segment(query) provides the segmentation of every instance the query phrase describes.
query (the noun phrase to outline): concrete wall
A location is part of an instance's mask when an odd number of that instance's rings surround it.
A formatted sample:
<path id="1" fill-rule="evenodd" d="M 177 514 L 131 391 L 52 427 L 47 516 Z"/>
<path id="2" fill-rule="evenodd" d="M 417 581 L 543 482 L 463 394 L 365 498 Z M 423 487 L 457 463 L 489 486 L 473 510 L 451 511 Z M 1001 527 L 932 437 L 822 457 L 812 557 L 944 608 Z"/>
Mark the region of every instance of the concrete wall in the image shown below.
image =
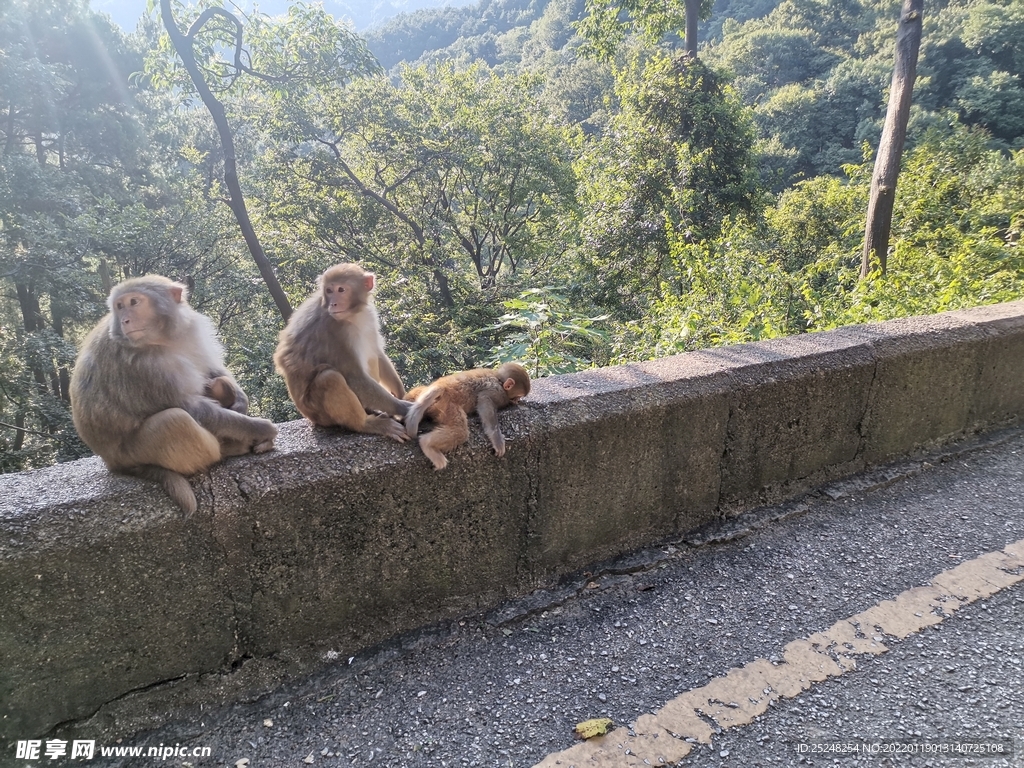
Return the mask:
<path id="1" fill-rule="evenodd" d="M 109 475 L 96 458 L 0 478 L 0 737 L 29 739 L 64 721 L 85 717 L 124 694 L 183 676 L 226 671 L 241 660 L 267 658 L 294 648 L 332 648 L 343 655 L 440 618 L 479 611 L 597 561 L 687 532 L 702 524 L 987 426 L 1017 420 L 1024 411 L 1024 301 L 1015 303 L 732 347 L 542 380 L 524 404 L 501 415 L 510 450 L 502 460 L 492 456 L 477 427 L 470 444 L 454 452 L 448 469 L 438 473 L 413 446 L 290 423 L 283 426 L 275 454 L 230 460 L 194 480 L 201 509 L 187 522 L 154 484 Z"/>

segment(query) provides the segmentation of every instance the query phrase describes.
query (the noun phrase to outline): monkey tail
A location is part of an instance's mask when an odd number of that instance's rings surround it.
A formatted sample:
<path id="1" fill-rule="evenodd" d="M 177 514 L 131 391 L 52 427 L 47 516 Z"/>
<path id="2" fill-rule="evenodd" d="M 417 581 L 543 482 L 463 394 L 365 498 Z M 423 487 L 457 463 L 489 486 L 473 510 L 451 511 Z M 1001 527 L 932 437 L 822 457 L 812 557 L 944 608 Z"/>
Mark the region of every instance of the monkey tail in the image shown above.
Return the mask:
<path id="1" fill-rule="evenodd" d="M 430 386 L 421 392 L 417 397 L 404 419 L 407 435 L 411 438 L 417 437 L 420 422 L 428 409 L 433 405 L 441 391 L 441 388 L 437 386 Z"/>
<path id="2" fill-rule="evenodd" d="M 182 510 L 186 518 L 192 515 L 197 510 L 197 500 L 191 487 L 185 477 L 178 473 L 166 468 L 154 465 L 144 465 L 133 469 L 129 473 L 138 477 L 159 482 L 165 491 Z"/>

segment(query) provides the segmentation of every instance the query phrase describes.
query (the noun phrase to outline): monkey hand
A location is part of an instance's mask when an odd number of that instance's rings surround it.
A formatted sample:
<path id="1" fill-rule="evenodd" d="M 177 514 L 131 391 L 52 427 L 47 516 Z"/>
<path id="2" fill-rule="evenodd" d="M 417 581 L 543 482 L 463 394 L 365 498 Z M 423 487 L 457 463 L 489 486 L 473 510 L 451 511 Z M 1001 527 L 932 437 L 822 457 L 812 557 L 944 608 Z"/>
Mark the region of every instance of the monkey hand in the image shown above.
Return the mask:
<path id="1" fill-rule="evenodd" d="M 497 457 L 502 457 L 505 453 L 506 449 L 505 440 L 503 436 L 500 432 L 496 432 L 491 437 L 491 442 L 494 452 Z"/>
<path id="2" fill-rule="evenodd" d="M 364 431 L 372 433 L 379 434 L 389 437 L 399 442 L 406 442 L 411 439 L 404 426 L 390 416 L 384 415 L 368 415 L 366 419 Z"/>
<path id="3" fill-rule="evenodd" d="M 263 433 L 254 438 L 251 452 L 255 454 L 261 454 L 274 449 L 274 441 L 278 432 L 276 425 L 265 419 L 253 419 L 253 421 L 259 422 Z"/>

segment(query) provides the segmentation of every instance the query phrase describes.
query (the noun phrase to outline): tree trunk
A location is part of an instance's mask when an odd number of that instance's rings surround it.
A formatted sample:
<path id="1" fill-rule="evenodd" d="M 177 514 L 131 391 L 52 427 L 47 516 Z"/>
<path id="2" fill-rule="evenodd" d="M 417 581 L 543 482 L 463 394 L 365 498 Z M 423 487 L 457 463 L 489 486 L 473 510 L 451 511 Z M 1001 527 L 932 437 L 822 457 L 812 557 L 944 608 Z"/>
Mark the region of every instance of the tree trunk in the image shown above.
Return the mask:
<path id="1" fill-rule="evenodd" d="M 24 446 L 25 437 L 26 433 L 24 429 L 25 425 L 25 421 L 24 414 L 18 413 L 15 417 L 15 436 L 12 448 L 13 452 L 21 451 Z"/>
<path id="2" fill-rule="evenodd" d="M 8 102 L 8 116 L 6 130 L 6 139 L 3 154 L 10 155 L 13 151 L 16 145 L 15 138 L 15 104 L 12 100 Z"/>
<path id="3" fill-rule="evenodd" d="M 454 308 L 455 302 L 452 296 L 448 278 L 440 268 L 434 266 L 433 274 L 438 286 L 440 292 L 443 305 L 450 310 Z"/>
<path id="4" fill-rule="evenodd" d="M 697 59 L 698 37 L 698 26 L 700 18 L 700 12 L 701 0 L 685 0 L 685 26 L 684 51 L 686 56 L 693 59 Z"/>
<path id="5" fill-rule="evenodd" d="M 874 169 L 868 209 L 860 278 L 864 279 L 872 271 L 872 256 L 876 259 L 881 273 L 885 273 L 896 187 L 909 116 L 922 30 L 923 0 L 904 0 L 897 35 L 895 59 L 887 112 Z"/>
<path id="6" fill-rule="evenodd" d="M 60 366 L 56 371 L 56 377 L 51 384 L 55 395 L 70 406 L 70 373 L 67 366 Z M 63 326 L 64 310 L 60 303 L 54 302 L 51 294 L 51 312 L 53 319 L 52 326 L 53 330 L 61 339 L 65 339 Z"/>
<path id="7" fill-rule="evenodd" d="M 292 313 L 292 309 L 256 234 L 252 226 L 238 179 L 236 157 L 233 138 L 223 105 L 215 97 L 205 81 L 194 56 L 192 37 L 182 34 L 174 20 L 169 0 L 160 0 L 161 17 L 172 43 L 204 104 L 210 113 L 218 131 L 224 153 L 224 175 L 229 194 L 228 204 L 234 214 L 248 248 L 284 320 L 288 320 Z"/>
<path id="8" fill-rule="evenodd" d="M 38 300 L 31 286 L 21 282 L 15 282 L 17 296 L 22 315 L 26 335 L 32 334 L 42 329 L 43 325 L 41 313 Z M 48 392 L 47 373 L 36 365 L 30 365 L 38 394 L 45 396 Z M 48 425 L 47 419 L 41 417 L 47 427 Z"/>
<path id="9" fill-rule="evenodd" d="M 37 130 L 34 140 L 37 162 L 41 165 L 46 165 L 46 156 L 45 147 L 42 135 L 42 129 L 37 129 Z"/>

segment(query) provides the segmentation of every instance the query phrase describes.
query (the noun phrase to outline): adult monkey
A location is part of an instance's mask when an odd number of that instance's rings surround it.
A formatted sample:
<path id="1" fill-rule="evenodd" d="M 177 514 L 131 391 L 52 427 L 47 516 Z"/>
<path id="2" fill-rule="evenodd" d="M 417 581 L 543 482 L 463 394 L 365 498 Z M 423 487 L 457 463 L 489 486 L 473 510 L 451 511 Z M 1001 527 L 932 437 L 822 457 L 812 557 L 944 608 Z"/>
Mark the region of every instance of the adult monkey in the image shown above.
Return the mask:
<path id="1" fill-rule="evenodd" d="M 223 364 L 223 352 L 210 319 L 189 307 L 185 286 L 157 275 L 128 279 L 113 288 L 108 299 L 109 314 L 88 334 L 78 357 L 70 385 L 74 425 L 85 443 L 102 458 L 110 470 L 159 481 L 187 516 L 196 510 L 196 498 L 185 477 L 208 468 L 226 456 L 271 451 L 278 429 L 268 420 L 246 416 L 248 399 Z"/>
<path id="2" fill-rule="evenodd" d="M 355 264 L 343 263 L 328 268 L 318 280 L 316 289 L 294 313 L 280 335 L 274 358 L 276 368 L 284 377 L 292 400 L 302 415 L 319 426 L 342 426 L 352 431 L 384 435 L 403 442 L 410 439 L 405 430 L 393 417 L 404 418 L 414 405 L 402 400 L 406 390 L 386 353 L 371 293 L 375 285 L 375 276 Z"/>

